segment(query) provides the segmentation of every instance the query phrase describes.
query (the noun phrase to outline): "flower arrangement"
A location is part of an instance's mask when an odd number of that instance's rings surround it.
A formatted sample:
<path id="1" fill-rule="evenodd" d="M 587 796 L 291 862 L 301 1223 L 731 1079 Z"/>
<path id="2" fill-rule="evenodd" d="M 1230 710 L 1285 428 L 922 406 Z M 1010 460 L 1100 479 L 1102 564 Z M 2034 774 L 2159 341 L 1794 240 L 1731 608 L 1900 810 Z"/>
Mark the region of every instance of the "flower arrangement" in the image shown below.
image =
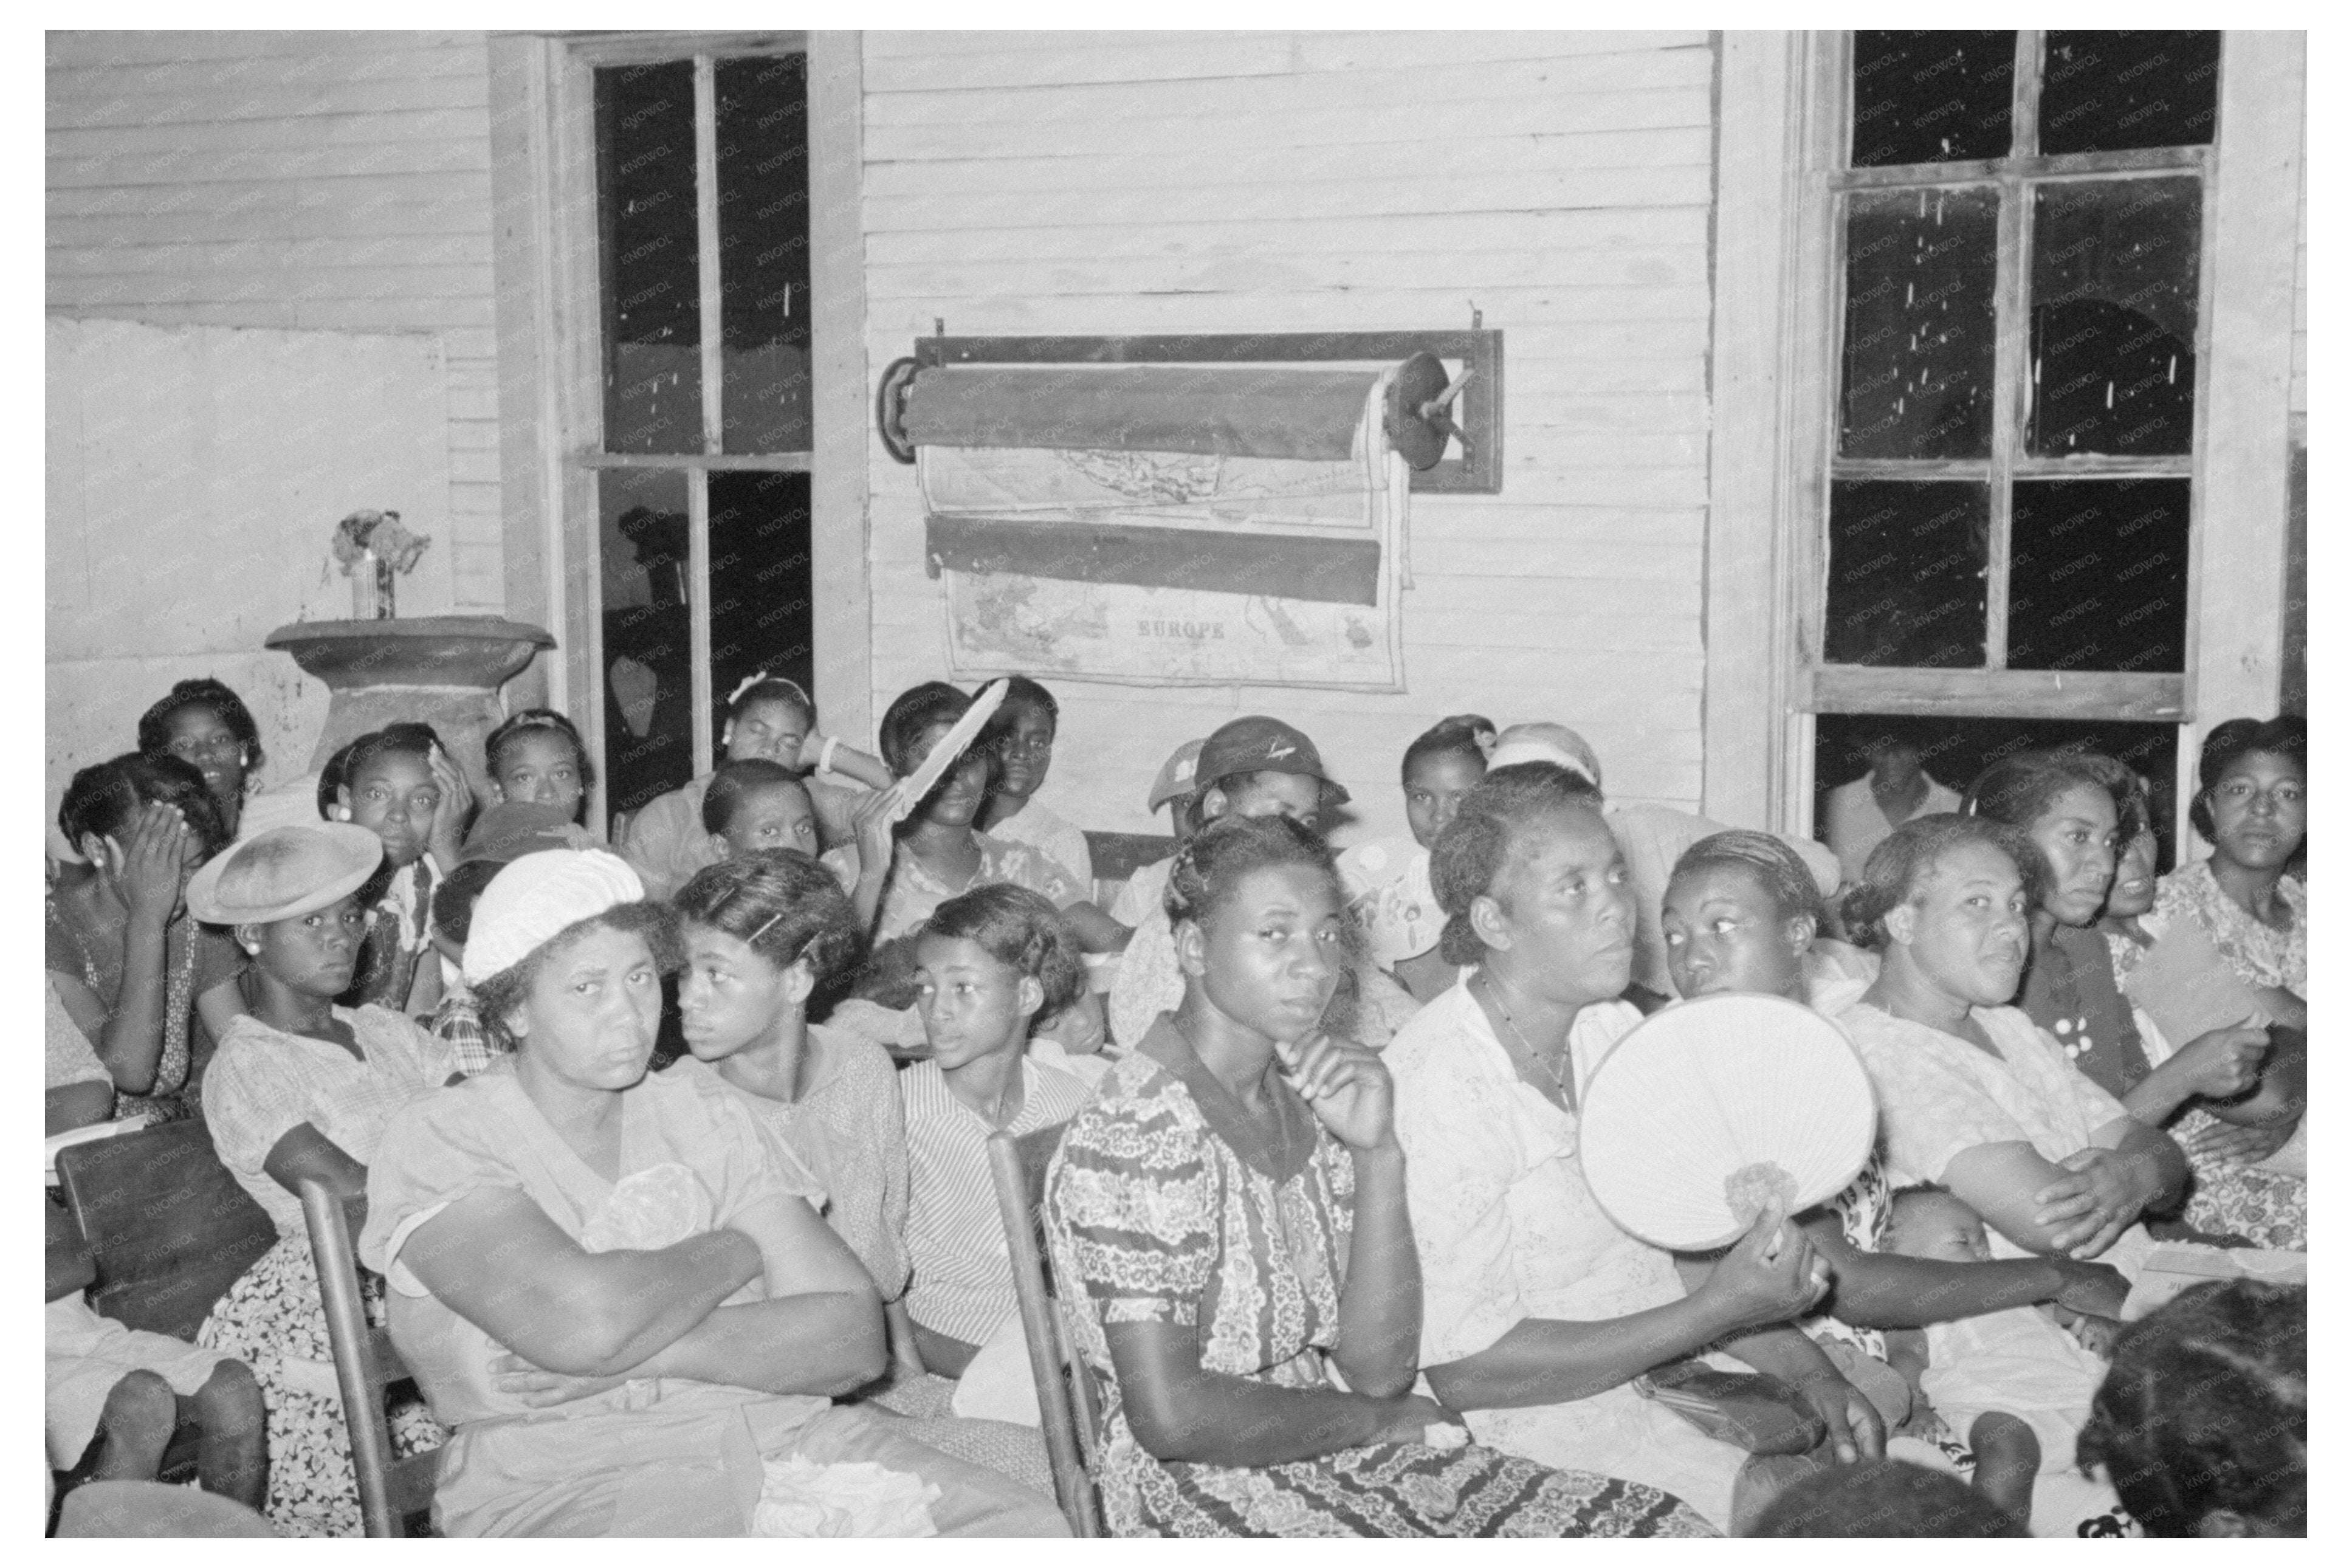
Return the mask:
<path id="1" fill-rule="evenodd" d="M 332 553 L 344 574 L 352 580 L 354 619 L 394 618 L 394 576 L 413 571 L 431 539 L 403 528 L 397 511 L 362 509 L 345 516 L 338 524 L 331 542 Z"/>

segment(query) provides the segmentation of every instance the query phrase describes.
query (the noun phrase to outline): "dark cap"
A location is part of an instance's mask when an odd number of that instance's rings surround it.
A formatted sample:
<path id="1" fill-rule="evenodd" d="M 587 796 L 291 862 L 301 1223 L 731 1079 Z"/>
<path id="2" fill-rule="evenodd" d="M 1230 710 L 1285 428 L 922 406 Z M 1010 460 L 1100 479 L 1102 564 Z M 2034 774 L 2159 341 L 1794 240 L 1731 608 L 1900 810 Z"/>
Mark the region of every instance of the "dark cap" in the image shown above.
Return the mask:
<path id="1" fill-rule="evenodd" d="M 459 864 L 483 860 L 507 864 L 523 856 L 551 848 L 577 848 L 586 840 L 586 834 L 572 824 L 569 815 L 554 805 L 532 802 L 509 802 L 488 806 L 482 811 L 461 845 Z"/>
<path id="2" fill-rule="evenodd" d="M 1265 771 L 1289 773 L 1317 778 L 1330 794 L 1330 804 L 1345 805 L 1349 794 L 1327 774 L 1315 744 L 1300 731 L 1278 720 L 1265 716 L 1244 716 L 1221 726 L 1202 742 L 1193 784 L 1201 791 L 1236 774 Z"/>

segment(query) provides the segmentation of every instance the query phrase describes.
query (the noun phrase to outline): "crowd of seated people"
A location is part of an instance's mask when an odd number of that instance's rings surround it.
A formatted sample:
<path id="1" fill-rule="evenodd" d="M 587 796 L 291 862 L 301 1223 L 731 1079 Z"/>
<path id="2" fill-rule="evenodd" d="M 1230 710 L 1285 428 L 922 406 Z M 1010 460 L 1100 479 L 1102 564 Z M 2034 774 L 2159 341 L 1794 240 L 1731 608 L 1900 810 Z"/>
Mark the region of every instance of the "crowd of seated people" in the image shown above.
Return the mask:
<path id="1" fill-rule="evenodd" d="M 445 1535 L 1065 1534 L 1071 1529 L 1033 1402 L 1003 1397 L 1028 1354 L 987 1140 L 1060 1129 L 1044 1186 L 1044 1247 L 1076 1363 L 1100 1412 L 1087 1477 L 1113 1534 L 1458 1536 L 2303 1534 L 2305 1290 L 2245 1278 L 2126 1313 L 2158 1245 L 2299 1256 L 2306 1243 L 2305 736 L 2300 718 L 2229 721 L 2204 738 L 2190 818 L 2204 853 L 2162 873 L 2147 781 L 2095 752 L 2011 751 L 1958 794 L 1921 786 L 1915 738 L 1895 736 L 1825 824 L 1838 848 L 1604 794 L 1601 757 L 1564 724 L 1446 717 L 1406 747 L 1399 773 L 1408 836 L 1331 845 L 1351 799 L 1309 734 L 1276 716 L 1239 716 L 1176 751 L 1143 795 L 1174 832 L 1112 895 L 1079 828 L 1041 801 L 1063 715 L 1026 678 L 920 799 L 906 787 L 975 698 L 928 681 L 888 705 L 871 755 L 823 732 L 801 687 L 760 671 L 730 696 L 711 769 L 604 831 L 586 742 L 560 711 L 518 711 L 464 763 L 422 722 L 359 735 L 316 776 L 261 796 L 259 729 L 237 695 L 211 679 L 181 682 L 140 720 L 136 748 L 72 776 L 49 839 L 45 1129 L 53 1140 L 192 1119 L 275 1234 L 184 1342 L 104 1317 L 56 1261 L 85 1240 L 52 1195 L 47 1414 L 52 1489 L 157 1477 L 176 1431 L 195 1434 L 194 1481 L 287 1535 L 360 1534 L 361 1492 L 300 1189 L 315 1181 L 347 1206 L 363 1302 L 414 1379 L 389 1412 L 395 1455 L 436 1454 L 430 1526 Z M 1677 1000 L 1739 994 L 1800 1004 L 1852 1044 L 1877 1103 L 1875 1148 L 1844 1191 L 1795 1214 L 1773 1202 L 1726 1248 L 1677 1254 L 1619 1226 L 1578 1158 L 1585 1089 L 1616 1045 Z"/>

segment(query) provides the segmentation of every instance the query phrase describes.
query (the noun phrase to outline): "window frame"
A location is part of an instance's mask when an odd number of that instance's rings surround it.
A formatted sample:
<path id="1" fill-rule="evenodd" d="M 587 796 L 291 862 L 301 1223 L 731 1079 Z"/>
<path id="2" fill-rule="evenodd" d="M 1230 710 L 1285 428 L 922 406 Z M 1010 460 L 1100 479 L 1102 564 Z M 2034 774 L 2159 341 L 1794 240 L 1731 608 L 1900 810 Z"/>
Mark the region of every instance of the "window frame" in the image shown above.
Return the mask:
<path id="1" fill-rule="evenodd" d="M 509 615 L 545 617 L 562 650 L 546 675 L 546 701 L 572 714 L 595 758 L 606 755 L 598 475 L 613 470 L 682 470 L 688 478 L 689 656 L 696 773 L 716 750 L 711 676 L 708 474 L 730 470 L 810 473 L 815 696 L 830 733 L 864 734 L 870 710 L 866 548 L 863 243 L 858 197 L 862 163 L 859 34 L 767 29 L 493 35 L 491 47 L 494 205 L 501 216 L 496 247 L 501 364 L 500 418 Z M 781 454 L 723 453 L 718 273 L 705 267 L 701 279 L 704 449 L 697 454 L 614 453 L 604 450 L 603 329 L 593 72 L 604 67 L 696 60 L 698 251 L 715 253 L 717 223 L 712 80 L 715 58 L 793 53 L 807 56 L 812 418 L 810 448 Z M 590 811 L 604 819 L 606 782 L 600 767 Z"/>
<path id="2" fill-rule="evenodd" d="M 2186 822 L 2200 729 L 2237 714 L 2274 712 L 2279 696 L 2296 220 L 2303 164 L 2305 36 L 2298 33 L 2223 31 L 2217 122 L 2206 176 L 2187 646 L 2183 675 L 1973 669 L 1910 670 L 1824 665 L 1818 658 L 1827 586 L 1827 520 L 1844 284 L 1829 179 L 1844 169 L 1849 139 L 1850 33 L 1732 31 L 1718 35 L 1717 199 L 1707 605 L 1705 806 L 1710 816 L 1807 834 L 1812 827 L 1814 716 L 1818 711 L 2169 721 L 2181 724 L 2179 843 L 2191 843 Z M 2052 167 L 2147 157 L 2125 153 L 2042 160 Z M 2199 525 L 2207 517 L 2230 519 L 2226 529 Z"/>

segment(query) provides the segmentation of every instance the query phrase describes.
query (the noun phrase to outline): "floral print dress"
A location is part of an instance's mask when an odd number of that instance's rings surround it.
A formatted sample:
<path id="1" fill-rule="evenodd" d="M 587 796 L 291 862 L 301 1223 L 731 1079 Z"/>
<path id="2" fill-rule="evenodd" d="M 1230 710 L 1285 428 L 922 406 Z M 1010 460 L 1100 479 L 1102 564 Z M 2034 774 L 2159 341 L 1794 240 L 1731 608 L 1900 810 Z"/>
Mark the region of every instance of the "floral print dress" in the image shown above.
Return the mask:
<path id="1" fill-rule="evenodd" d="M 1106 1335 L 1110 1323 L 1160 1321 L 1200 1330 L 1204 1370 L 1293 1389 L 1326 1388 L 1352 1226 L 1353 1173 L 1349 1156 L 1286 1088 L 1275 1090 L 1286 1133 L 1276 1144 L 1237 1108 L 1165 1017 L 1133 1055 L 1119 1060 L 1068 1131 L 1047 1176 L 1047 1224 L 1055 1269 L 1083 1359 L 1101 1393 L 1108 1433 L 1097 1465 L 1108 1523 L 1116 1535 L 1417 1537 L 1693 1536 L 1710 1533 L 1705 1521 L 1666 1492 L 1607 1477 L 1556 1470 L 1475 1444 L 1448 1451 L 1419 1444 L 1381 1443 L 1298 1461 L 1250 1468 L 1156 1458 L 1130 1430 Z"/>

